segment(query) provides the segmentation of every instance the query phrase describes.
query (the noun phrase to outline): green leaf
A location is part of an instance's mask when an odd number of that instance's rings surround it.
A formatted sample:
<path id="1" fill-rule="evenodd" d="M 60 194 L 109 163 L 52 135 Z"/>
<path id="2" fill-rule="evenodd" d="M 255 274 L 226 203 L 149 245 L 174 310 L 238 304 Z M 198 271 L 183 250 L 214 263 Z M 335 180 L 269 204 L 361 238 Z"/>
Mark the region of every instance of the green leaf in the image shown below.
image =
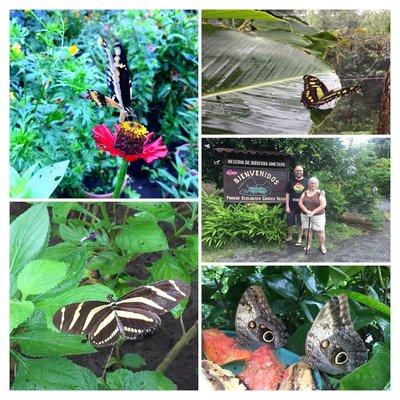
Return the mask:
<path id="1" fill-rule="evenodd" d="M 300 101 L 303 85 L 303 76 L 307 74 L 315 75 L 324 82 L 329 89 L 340 89 L 340 80 L 326 61 L 294 45 L 266 37 L 258 37 L 253 34 L 203 24 L 202 29 L 203 47 L 202 62 L 203 68 L 202 75 L 203 97 L 204 101 L 202 123 L 204 133 L 229 133 L 252 134 L 256 131 L 260 134 L 305 134 L 310 132 L 313 124 L 310 112 Z M 328 113 L 324 113 L 321 118 L 325 118 Z"/>
<path id="2" fill-rule="evenodd" d="M 184 312 L 186 308 L 189 301 L 188 297 L 187 299 L 182 300 L 181 302 L 170 311 L 171 315 L 176 319 L 180 318 L 180 317 Z"/>
<path id="3" fill-rule="evenodd" d="M 76 249 L 77 247 L 76 245 L 69 243 L 63 242 L 52 246 L 50 246 L 46 248 L 41 252 L 40 257 L 44 259 L 50 260 L 54 260 L 56 261 L 61 260 L 66 257 Z"/>
<path id="4" fill-rule="evenodd" d="M 45 312 L 48 329 L 55 330 L 52 320 L 54 313 L 59 309 L 65 305 L 73 303 L 92 300 L 107 301 L 107 295 L 111 294 L 114 295 L 113 291 L 106 286 L 99 284 L 95 284 L 91 285 L 86 285 L 71 289 L 61 293 L 57 296 L 46 298 L 35 303 L 36 308 Z"/>
<path id="5" fill-rule="evenodd" d="M 140 212 L 136 215 L 141 215 L 146 216 L 146 213 L 151 215 L 155 221 L 164 221 L 172 223 L 175 219 L 175 212 L 170 203 L 166 202 L 162 202 L 158 203 L 124 203 L 124 205 Z"/>
<path id="6" fill-rule="evenodd" d="M 146 253 L 167 250 L 169 249 L 167 239 L 164 232 L 157 224 L 154 220 L 141 216 L 136 216 L 138 217 L 129 218 L 127 223 L 121 230 L 116 237 L 115 242 L 119 248 L 126 251 L 130 254 Z"/>
<path id="7" fill-rule="evenodd" d="M 297 286 L 290 280 L 286 278 L 277 275 L 273 275 L 267 278 L 266 285 L 274 291 L 282 296 L 282 297 L 293 300 L 297 300 L 299 296 L 299 292 Z"/>
<path id="8" fill-rule="evenodd" d="M 35 357 L 72 355 L 92 353 L 97 351 L 89 342 L 85 343 L 81 343 L 85 336 L 79 335 L 70 335 L 65 333 L 52 331 L 46 328 L 48 327 L 42 325 L 31 330 L 26 331 L 12 337 L 11 340 L 19 344 L 21 352 L 25 355 Z"/>
<path id="9" fill-rule="evenodd" d="M 65 174 L 70 160 L 66 160 L 42 168 L 38 170 L 28 182 L 27 189 L 30 193 L 32 198 L 49 198 L 61 181 Z"/>
<path id="10" fill-rule="evenodd" d="M 367 363 L 356 369 L 341 379 L 339 389 L 344 390 L 382 390 L 386 387 L 390 380 L 390 350 L 388 345 L 384 343 L 375 343 L 373 347 L 373 356 Z"/>
<path id="11" fill-rule="evenodd" d="M 176 390 L 177 388 L 174 383 L 160 372 L 152 371 L 141 371 L 135 373 L 126 369 L 119 369 L 116 371 L 106 375 L 106 382 L 108 389 L 113 390 Z"/>
<path id="12" fill-rule="evenodd" d="M 17 283 L 17 287 L 22 293 L 24 299 L 28 296 L 34 294 L 42 294 L 47 292 L 59 284 L 63 280 L 66 275 L 68 265 L 62 262 L 42 259 L 38 259 L 30 262 L 21 272 L 18 276 Z"/>
<path id="13" fill-rule="evenodd" d="M 305 354 L 304 353 L 305 343 L 306 337 L 310 329 L 312 324 L 310 323 L 305 323 L 296 329 L 294 333 L 290 336 L 288 342 L 286 346 L 287 349 L 299 355 Z"/>
<path id="14" fill-rule="evenodd" d="M 33 303 L 29 301 L 25 301 L 11 300 L 10 303 L 10 331 L 11 331 L 27 320 L 32 314 L 35 308 Z"/>
<path id="15" fill-rule="evenodd" d="M 173 252 L 176 257 L 178 261 L 180 266 L 183 267 L 190 272 L 194 272 L 197 271 L 198 265 L 198 234 L 194 235 L 191 235 L 186 238 L 186 243 L 178 248 L 173 250 Z"/>
<path id="16" fill-rule="evenodd" d="M 120 256 L 116 253 L 112 251 L 105 251 L 98 254 L 91 259 L 89 266 L 90 269 L 99 270 L 102 276 L 110 275 L 119 273 L 126 265 L 129 260 L 130 256 Z"/>
<path id="17" fill-rule="evenodd" d="M 165 280 L 174 279 L 178 279 L 182 280 L 186 282 L 190 282 L 190 278 L 188 272 L 179 265 L 175 257 L 173 257 L 169 252 L 164 252 L 161 258 L 154 262 L 151 267 L 147 268 L 151 275 L 153 281 Z"/>
<path id="18" fill-rule="evenodd" d="M 351 299 L 368 306 L 373 309 L 382 313 L 390 317 L 390 307 L 383 303 L 370 297 L 360 293 L 352 291 L 341 289 L 333 289 L 328 292 L 334 294 L 345 294 Z"/>
<path id="19" fill-rule="evenodd" d="M 202 10 L 202 19 L 243 19 L 262 20 L 281 23 L 290 27 L 289 23 L 285 22 L 285 21 L 265 12 L 260 11 L 248 10 L 233 10 L 227 9 L 229 10 Z"/>
<path id="20" fill-rule="evenodd" d="M 81 239 L 88 236 L 89 232 L 82 224 L 81 222 L 72 220 L 74 221 L 68 221 L 68 225 L 64 224 L 60 225 L 59 230 L 60 235 L 62 239 L 66 242 L 74 243 L 77 244 L 81 244 Z"/>
<path id="21" fill-rule="evenodd" d="M 126 353 L 122 358 L 121 363 L 122 361 L 122 365 L 128 368 L 133 369 L 137 369 L 142 367 L 146 365 L 146 361 L 139 355 L 134 353 Z"/>
<path id="22" fill-rule="evenodd" d="M 50 230 L 48 210 L 45 203 L 39 203 L 32 206 L 24 213 L 15 219 L 11 225 L 10 238 L 10 285 L 11 297 L 15 294 L 17 289 L 16 284 L 16 279 L 19 273 L 24 267 L 27 264 L 40 253 L 47 243 Z"/>
<path id="23" fill-rule="evenodd" d="M 15 380 L 12 385 L 12 390 L 98 390 L 97 377 L 88 369 L 77 365 L 65 358 L 58 357 L 56 358 L 28 359 L 19 363 Z"/>

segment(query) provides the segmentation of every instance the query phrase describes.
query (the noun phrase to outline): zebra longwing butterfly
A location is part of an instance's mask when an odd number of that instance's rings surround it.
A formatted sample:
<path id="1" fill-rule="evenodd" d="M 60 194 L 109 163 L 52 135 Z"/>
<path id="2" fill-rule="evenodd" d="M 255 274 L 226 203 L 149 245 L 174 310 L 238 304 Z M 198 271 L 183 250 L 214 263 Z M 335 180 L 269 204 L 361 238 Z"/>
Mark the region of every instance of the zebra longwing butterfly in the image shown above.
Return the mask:
<path id="1" fill-rule="evenodd" d="M 97 301 L 88 301 L 66 305 L 57 311 L 53 317 L 53 323 L 57 329 L 69 333 L 86 335 L 88 340 L 96 347 L 104 347 L 113 345 L 123 338 L 131 340 L 141 339 L 145 334 L 152 333 L 161 323 L 160 316 L 171 310 L 183 299 L 188 297 L 190 293 L 190 286 L 182 281 L 174 280 L 163 280 L 150 285 L 142 286 L 116 300 L 110 295 L 107 302 Z"/>
<path id="2" fill-rule="evenodd" d="M 336 103 L 335 101 L 341 97 L 352 92 L 360 90 L 362 86 L 352 86 L 340 89 L 335 91 L 333 90 L 329 90 L 323 82 L 314 76 L 308 75 L 303 76 L 304 84 L 304 89 L 301 97 L 301 101 L 305 106 L 309 108 L 324 109 L 329 109 L 334 107 Z"/>
<path id="3" fill-rule="evenodd" d="M 119 41 L 116 41 L 113 48 L 113 52 L 111 52 L 105 40 L 101 38 L 101 44 L 103 47 L 106 54 L 108 66 L 107 69 L 107 83 L 111 93 L 111 97 L 106 96 L 96 90 L 92 89 L 87 91 L 86 98 L 90 99 L 98 106 L 103 106 L 108 105 L 125 111 L 130 116 L 136 116 L 130 106 L 131 104 L 131 81 L 126 52 L 122 45 Z"/>

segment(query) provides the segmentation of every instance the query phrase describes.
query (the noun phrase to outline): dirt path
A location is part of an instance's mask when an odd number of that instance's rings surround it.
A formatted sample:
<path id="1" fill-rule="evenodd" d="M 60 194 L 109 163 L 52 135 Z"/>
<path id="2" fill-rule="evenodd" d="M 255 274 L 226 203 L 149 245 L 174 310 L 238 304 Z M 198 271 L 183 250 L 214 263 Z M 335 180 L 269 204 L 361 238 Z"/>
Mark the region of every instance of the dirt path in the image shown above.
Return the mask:
<path id="1" fill-rule="evenodd" d="M 363 234 L 346 240 L 330 240 L 328 231 L 326 246 L 328 250 L 327 254 L 323 255 L 319 250 L 315 237 L 312 248 L 306 256 L 302 247 L 295 247 L 294 243 L 282 245 L 280 251 L 268 251 L 256 246 L 244 249 L 239 248 L 235 249 L 234 253 L 229 255 L 229 259 L 215 258 L 213 262 L 299 262 L 303 263 L 314 262 L 379 262 L 390 263 L 390 222 L 386 222 L 382 228 L 378 231 L 367 231 Z M 384 199 L 379 206 L 380 210 L 389 211 L 390 207 L 390 203 Z M 303 239 L 303 246 L 305 244 Z"/>

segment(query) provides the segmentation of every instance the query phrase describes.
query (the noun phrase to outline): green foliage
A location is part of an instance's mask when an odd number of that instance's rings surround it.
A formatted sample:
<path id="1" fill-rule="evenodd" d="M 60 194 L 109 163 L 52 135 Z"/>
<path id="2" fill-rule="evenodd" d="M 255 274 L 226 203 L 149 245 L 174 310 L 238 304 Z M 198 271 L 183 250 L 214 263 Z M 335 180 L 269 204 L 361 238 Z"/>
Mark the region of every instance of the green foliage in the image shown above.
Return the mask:
<path id="1" fill-rule="evenodd" d="M 262 240 L 266 242 L 280 242 L 285 236 L 287 230 L 284 215 L 284 211 L 280 205 L 271 206 L 255 204 L 249 204 L 225 205 L 222 197 L 215 195 L 208 196 L 203 194 L 203 218 L 202 225 L 203 241 L 209 246 L 222 247 L 229 241 L 233 239 L 240 241 L 247 241 Z"/>
<path id="2" fill-rule="evenodd" d="M 133 76 L 133 107 L 141 122 L 158 136 L 162 135 L 169 149 L 169 156 L 158 162 L 155 168 L 169 171 L 174 179 L 178 176 L 173 166 L 175 149 L 181 145 L 197 143 L 197 13 L 178 10 L 80 11 L 11 11 L 10 36 L 10 127 L 10 161 L 15 170 L 24 171 L 37 162 L 42 167 L 64 160 L 70 160 L 69 167 L 55 194 L 61 197 L 75 197 L 84 195 L 83 190 L 107 192 L 111 191 L 118 164 L 117 158 L 101 154 L 95 146 L 91 130 L 96 125 L 102 123 L 112 127 L 118 120 L 109 108 L 99 109 L 81 96 L 85 91 L 94 88 L 106 93 L 106 62 L 103 51 L 97 43 L 98 37 L 104 37 L 112 42 L 117 37 L 127 48 L 129 66 Z M 197 169 L 197 159 L 194 153 L 183 166 L 186 173 L 192 169 Z"/>
<path id="3" fill-rule="evenodd" d="M 106 378 L 106 387 L 110 390 L 176 390 L 177 388 L 175 384 L 168 378 L 159 372 L 153 371 L 142 371 L 134 373 L 134 372 L 124 369 L 120 369 L 108 374 Z"/>
<path id="4" fill-rule="evenodd" d="M 248 266 L 236 267 L 215 266 L 203 268 L 202 285 L 202 300 L 203 328 L 221 328 L 234 331 L 234 318 L 239 299 L 248 286 L 255 284 L 263 286 L 273 311 L 283 320 L 289 332 L 288 349 L 300 355 L 304 355 L 304 346 L 307 332 L 322 306 L 335 294 L 343 293 L 348 295 L 351 315 L 356 329 L 373 355 L 366 364 L 340 379 L 330 378 L 331 384 L 340 389 L 357 390 L 361 389 L 378 390 L 385 388 L 389 385 L 390 348 L 390 272 L 389 267 L 373 266 L 260 266 L 252 267 Z"/>
<path id="5" fill-rule="evenodd" d="M 96 353 L 95 348 L 80 335 L 70 335 L 56 330 L 52 322 L 54 313 L 64 305 L 89 300 L 105 301 L 109 294 L 118 297 L 141 285 L 153 282 L 157 279 L 181 279 L 187 282 L 197 279 L 197 236 L 194 232 L 197 215 L 197 205 L 179 203 L 180 209 L 168 203 L 139 203 L 115 204 L 44 203 L 33 205 L 15 219 L 11 226 L 11 266 L 10 337 L 12 360 L 16 365 L 16 374 L 12 388 L 17 389 L 98 389 L 96 378 L 88 369 L 80 367 L 62 356 Z M 121 376 L 117 369 L 112 378 L 106 375 L 106 388 L 121 389 L 125 387 L 140 389 L 172 389 L 176 386 L 161 373 L 149 371 Z M 146 277 L 146 268 L 138 279 L 132 269 L 132 262 L 137 256 L 160 252 L 159 260 L 156 256 L 147 268 L 150 276 Z M 136 369 L 142 368 L 147 363 L 137 355 L 132 354 L 118 361 L 116 365 Z M 177 319 L 185 312 L 188 301 L 182 301 L 170 314 Z M 36 361 L 24 357 L 40 357 Z"/>
<path id="6" fill-rule="evenodd" d="M 11 167 L 10 180 L 10 197 L 15 198 L 49 198 L 61 181 L 66 172 L 69 162 L 70 161 L 66 160 L 40 169 L 32 176 L 33 173 L 37 167 L 38 163 L 36 163 L 25 171 L 21 177 L 15 169 Z"/>
<path id="7" fill-rule="evenodd" d="M 81 367 L 66 358 L 60 357 L 53 357 L 55 358 L 26 359 L 20 362 L 17 367 L 19 372 L 16 377 L 12 385 L 12 389 L 17 390 L 94 390 L 98 389 L 96 377 L 89 369 Z"/>

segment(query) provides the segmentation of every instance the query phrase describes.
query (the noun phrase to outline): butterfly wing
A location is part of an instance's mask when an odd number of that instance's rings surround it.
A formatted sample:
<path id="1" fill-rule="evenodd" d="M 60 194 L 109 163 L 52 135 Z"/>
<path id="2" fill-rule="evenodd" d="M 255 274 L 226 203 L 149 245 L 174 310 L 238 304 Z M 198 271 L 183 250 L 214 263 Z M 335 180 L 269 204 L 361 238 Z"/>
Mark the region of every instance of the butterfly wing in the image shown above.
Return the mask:
<path id="1" fill-rule="evenodd" d="M 305 361 L 312 367 L 331 374 L 347 373 L 363 364 L 367 361 L 367 350 L 361 338 L 354 329 L 350 316 L 348 300 L 346 295 L 340 295 L 331 298 L 322 308 L 316 318 L 306 338 L 305 351 L 306 356 Z"/>
<path id="2" fill-rule="evenodd" d="M 85 302 L 75 303 L 67 305 L 59 309 L 53 316 L 53 323 L 56 328 L 67 333 L 80 334 L 88 335 L 94 325 L 106 315 L 112 311 L 109 303 L 98 301 L 87 301 Z"/>
<path id="3" fill-rule="evenodd" d="M 146 310 L 158 315 L 162 315 L 168 312 L 178 304 L 182 300 L 190 296 L 190 285 L 184 282 L 176 280 L 165 280 L 154 283 L 150 285 L 142 286 L 127 294 L 117 301 L 117 305 L 119 309 L 135 309 Z"/>
<path id="4" fill-rule="evenodd" d="M 130 107 L 131 101 L 131 82 L 127 59 L 126 52 L 122 45 L 119 41 L 116 41 L 114 45 L 113 52 L 111 53 L 106 41 L 102 39 L 102 45 L 106 54 L 108 63 L 107 78 L 107 82 L 112 95 L 111 98 L 122 106 L 129 114 L 134 113 Z"/>
<path id="5" fill-rule="evenodd" d="M 302 93 L 301 100 L 305 105 L 310 107 L 314 107 L 317 102 L 321 99 L 329 94 L 329 91 L 323 82 L 317 78 L 311 75 L 303 76 L 304 85 L 304 89 Z"/>
<path id="6" fill-rule="evenodd" d="M 314 106 L 318 108 L 319 107 L 333 101 L 334 100 L 339 98 L 352 92 L 359 91 L 361 88 L 361 86 L 352 86 L 344 88 L 334 91 L 332 91 L 327 95 L 315 102 Z"/>
<path id="7" fill-rule="evenodd" d="M 235 322 L 235 328 L 239 344 L 250 346 L 259 346 L 264 344 L 268 344 L 276 348 L 282 347 L 286 343 L 288 336 L 286 328 L 282 321 L 274 315 L 262 288 L 254 284 L 245 290 L 239 302 L 236 313 Z"/>

